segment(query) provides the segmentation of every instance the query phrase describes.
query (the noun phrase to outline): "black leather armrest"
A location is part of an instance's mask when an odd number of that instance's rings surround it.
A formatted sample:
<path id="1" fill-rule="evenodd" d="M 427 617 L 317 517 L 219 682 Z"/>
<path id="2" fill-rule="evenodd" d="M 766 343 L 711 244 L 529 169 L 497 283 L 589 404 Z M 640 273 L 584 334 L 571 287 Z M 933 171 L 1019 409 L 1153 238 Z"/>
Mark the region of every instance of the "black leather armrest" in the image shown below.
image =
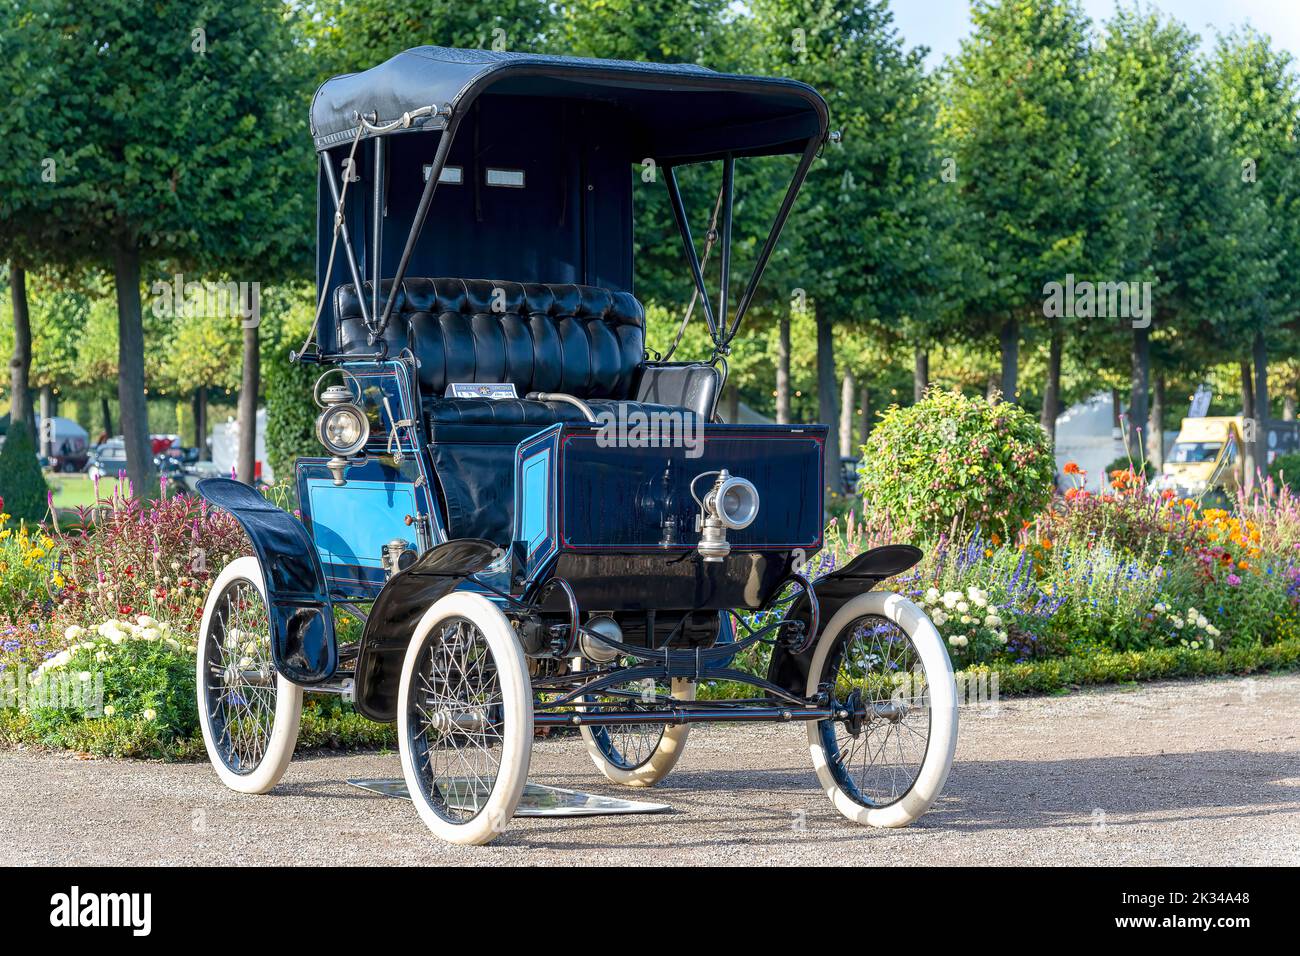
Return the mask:
<path id="1" fill-rule="evenodd" d="M 712 421 L 719 397 L 721 373 L 717 367 L 704 363 L 647 363 L 638 366 L 634 378 L 634 396 L 636 401 L 692 410 L 708 421 Z"/>

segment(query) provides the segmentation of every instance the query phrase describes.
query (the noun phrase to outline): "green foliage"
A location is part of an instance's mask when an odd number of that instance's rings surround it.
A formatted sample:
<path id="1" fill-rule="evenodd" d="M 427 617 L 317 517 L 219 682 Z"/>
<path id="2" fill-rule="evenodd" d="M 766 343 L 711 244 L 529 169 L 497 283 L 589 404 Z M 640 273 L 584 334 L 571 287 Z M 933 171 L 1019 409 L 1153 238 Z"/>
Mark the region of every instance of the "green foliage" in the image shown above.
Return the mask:
<path id="1" fill-rule="evenodd" d="M 1269 466 L 1268 473 L 1271 478 L 1280 485 L 1284 484 L 1294 492 L 1300 491 L 1300 452 L 1291 452 L 1278 455 Z"/>
<path id="2" fill-rule="evenodd" d="M 872 511 L 888 515 L 895 525 L 934 535 L 955 528 L 979 528 L 1005 538 L 1018 532 L 1021 522 L 1030 520 L 1048 503 L 1052 489 L 1054 463 L 1049 442 L 1035 420 L 1015 404 L 965 396 L 936 388 L 929 391 L 921 402 L 905 408 L 894 405 L 886 410 L 863 450 L 859 491 Z"/>
<path id="3" fill-rule="evenodd" d="M 322 449 L 315 435 L 314 423 L 319 410 L 313 401 L 312 386 L 322 370 L 318 367 L 289 363 L 289 350 L 300 350 L 311 326 L 314 306 L 309 289 L 276 289 L 270 312 L 262 327 L 262 372 L 267 420 L 265 440 L 269 462 L 278 482 L 294 477 L 294 461 L 300 457 L 320 454 Z"/>
<path id="4" fill-rule="evenodd" d="M 38 522 L 44 519 L 48 511 L 47 486 L 38 461 L 31 429 L 10 427 L 3 446 L 0 450 L 0 498 L 3 502 L 2 509 L 19 521 Z"/>

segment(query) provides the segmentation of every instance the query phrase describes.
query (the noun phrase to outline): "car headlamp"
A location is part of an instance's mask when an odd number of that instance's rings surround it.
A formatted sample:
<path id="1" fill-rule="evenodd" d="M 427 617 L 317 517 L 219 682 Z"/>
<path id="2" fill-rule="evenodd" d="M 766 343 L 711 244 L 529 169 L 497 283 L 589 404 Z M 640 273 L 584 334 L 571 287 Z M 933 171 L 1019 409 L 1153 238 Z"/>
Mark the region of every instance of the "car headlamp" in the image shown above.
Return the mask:
<path id="1" fill-rule="evenodd" d="M 329 405 L 317 419 L 316 427 L 318 440 L 333 455 L 346 458 L 358 453 L 365 445 L 369 437 L 369 422 L 361 408 L 350 402 Z"/>

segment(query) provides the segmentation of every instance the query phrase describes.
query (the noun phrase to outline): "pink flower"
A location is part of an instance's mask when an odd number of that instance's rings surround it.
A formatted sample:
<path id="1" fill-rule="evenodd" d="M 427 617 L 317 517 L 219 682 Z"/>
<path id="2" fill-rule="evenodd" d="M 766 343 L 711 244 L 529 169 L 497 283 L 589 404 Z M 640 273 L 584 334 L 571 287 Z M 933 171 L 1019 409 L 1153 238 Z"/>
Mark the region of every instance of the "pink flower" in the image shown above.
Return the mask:
<path id="1" fill-rule="evenodd" d="M 1227 581 L 1229 585 L 1234 586 L 1240 585 L 1241 581 L 1240 577 L 1234 573 L 1228 575 Z"/>

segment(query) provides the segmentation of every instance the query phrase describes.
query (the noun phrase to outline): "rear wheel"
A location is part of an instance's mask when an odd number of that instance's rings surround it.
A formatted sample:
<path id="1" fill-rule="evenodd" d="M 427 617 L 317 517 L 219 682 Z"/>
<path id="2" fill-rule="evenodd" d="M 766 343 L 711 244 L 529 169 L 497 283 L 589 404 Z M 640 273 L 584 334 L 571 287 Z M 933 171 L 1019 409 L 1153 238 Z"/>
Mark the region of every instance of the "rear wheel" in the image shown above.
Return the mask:
<path id="1" fill-rule="evenodd" d="M 215 580 L 204 607 L 197 648 L 196 688 L 201 729 L 208 756 L 218 776 L 231 789 L 246 793 L 264 793 L 278 782 L 290 762 L 296 742 L 302 710 L 302 689 L 277 673 L 272 662 L 270 623 L 261 569 L 255 557 L 242 557 L 230 563 Z"/>
<path id="2" fill-rule="evenodd" d="M 854 822 L 881 827 L 902 827 L 915 821 L 930 808 L 943 788 L 954 757 L 958 725 L 956 691 L 951 664 L 941 638 L 933 624 L 916 605 L 895 593 L 872 591 L 849 600 L 828 623 L 815 648 L 807 686 L 808 696 L 828 687 L 835 705 L 846 714 L 846 718 L 808 723 L 811 756 L 820 783 L 837 810 Z"/>
<path id="3" fill-rule="evenodd" d="M 593 763 L 611 782 L 632 787 L 651 787 L 669 774 L 682 755 L 690 729 L 689 725 L 635 724 L 616 724 L 605 726 L 581 726 L 580 731 Z M 648 680 L 615 686 L 585 699 L 579 711 L 598 714 L 602 709 L 637 710 L 645 711 L 663 709 L 662 698 L 669 696 L 676 700 L 690 701 L 695 699 L 696 682 L 676 678 L 670 682 Z M 574 670 L 581 670 L 582 660 L 576 659 Z"/>
<path id="4" fill-rule="evenodd" d="M 417 626 L 407 650 L 399 687 L 398 725 L 401 762 L 408 790 L 424 823 L 439 837 L 456 844 L 485 844 L 499 835 L 508 826 L 523 792 L 529 769 L 533 728 L 532 693 L 525 658 L 511 624 L 494 604 L 480 595 L 462 592 L 442 597 L 425 614 Z"/>

